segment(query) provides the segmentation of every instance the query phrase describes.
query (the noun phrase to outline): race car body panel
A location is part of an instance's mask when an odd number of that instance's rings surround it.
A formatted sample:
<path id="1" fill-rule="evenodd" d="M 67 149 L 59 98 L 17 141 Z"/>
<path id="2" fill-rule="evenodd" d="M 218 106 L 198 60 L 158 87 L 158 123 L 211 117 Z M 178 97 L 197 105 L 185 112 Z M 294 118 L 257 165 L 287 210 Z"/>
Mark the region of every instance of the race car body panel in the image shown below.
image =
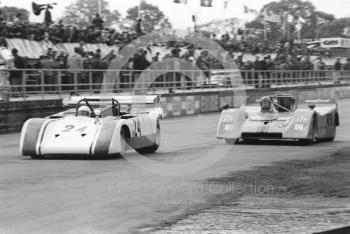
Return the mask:
<path id="1" fill-rule="evenodd" d="M 156 142 L 159 137 L 159 121 L 162 117 L 163 112 L 160 107 L 156 107 L 132 109 L 130 104 L 126 107 L 130 112 L 120 112 L 120 104 L 118 107 L 118 114 L 113 114 L 113 107 L 103 104 L 103 105 L 93 108 L 94 116 L 78 116 L 75 111 L 71 109 L 43 119 L 29 119 L 23 126 L 21 136 L 20 150 L 24 156 L 37 156 L 66 154 L 89 155 L 93 156 L 118 154 L 131 149 L 141 150 L 146 147 L 151 147 L 158 148 L 159 142 Z M 90 105 L 87 99 L 83 99 L 89 107 Z M 97 100 L 92 98 L 89 100 Z"/>
<path id="2" fill-rule="evenodd" d="M 227 109 L 222 111 L 218 127 L 217 138 L 226 140 L 238 139 L 273 139 L 308 140 L 312 141 L 325 139 L 328 140 L 332 140 L 335 138 L 336 128 L 339 124 L 339 119 L 337 105 L 330 101 L 326 103 L 322 103 L 312 102 L 312 105 L 297 109 L 296 106 L 290 109 L 282 107 L 278 111 L 269 113 L 262 113 L 260 106 L 246 106 L 236 109 Z M 295 98 L 288 95 L 280 96 L 270 98 L 276 98 L 277 100 L 275 105 L 278 107 L 278 98 Z"/>

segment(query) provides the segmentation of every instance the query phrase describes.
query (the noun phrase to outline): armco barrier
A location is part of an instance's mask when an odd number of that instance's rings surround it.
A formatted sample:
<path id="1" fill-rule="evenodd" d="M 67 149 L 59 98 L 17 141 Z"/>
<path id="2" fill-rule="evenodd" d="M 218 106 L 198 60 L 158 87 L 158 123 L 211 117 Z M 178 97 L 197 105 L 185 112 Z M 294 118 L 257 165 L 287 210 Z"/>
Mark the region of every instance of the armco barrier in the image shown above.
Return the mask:
<path id="1" fill-rule="evenodd" d="M 233 97 L 232 91 L 212 91 L 214 92 L 171 94 L 166 94 L 161 97 L 161 104 L 165 113 L 165 117 L 172 117 L 219 111 L 224 105 L 236 106 L 239 101 L 242 97 L 237 96 Z M 56 100 L 49 100 L 27 101 L 0 103 L 0 133 L 14 132 L 20 130 L 25 120 L 35 117 L 44 117 L 63 110 L 62 99 L 58 99 Z M 350 98 L 350 86 L 346 86 L 338 87 L 329 85 L 328 87 L 316 87 L 261 89 L 246 90 L 247 103 L 255 102 L 260 96 L 271 95 L 279 93 L 289 93 L 294 95 L 299 99 L 328 98 L 336 97 L 340 99 L 345 98 Z"/>

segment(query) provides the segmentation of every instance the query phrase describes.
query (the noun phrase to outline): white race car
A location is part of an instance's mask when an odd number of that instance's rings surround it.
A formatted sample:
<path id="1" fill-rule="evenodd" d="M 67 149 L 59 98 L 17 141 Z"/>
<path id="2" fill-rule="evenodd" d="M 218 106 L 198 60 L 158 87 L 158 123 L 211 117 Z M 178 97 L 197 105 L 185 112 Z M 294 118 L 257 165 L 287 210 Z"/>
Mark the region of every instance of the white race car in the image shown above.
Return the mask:
<path id="1" fill-rule="evenodd" d="M 142 154 L 153 153 L 158 149 L 160 142 L 160 125 L 159 121 L 163 116 L 163 111 L 158 105 L 160 100 L 158 96 L 139 96 L 113 96 L 71 97 L 63 101 L 64 105 L 68 107 L 76 106 L 75 107 L 54 115 L 44 118 L 35 118 L 27 120 L 24 124 L 22 129 L 20 141 L 20 152 L 25 156 L 30 156 L 33 158 L 42 158 L 46 155 L 88 155 L 95 157 L 120 154 L 128 150 L 133 149 Z"/>

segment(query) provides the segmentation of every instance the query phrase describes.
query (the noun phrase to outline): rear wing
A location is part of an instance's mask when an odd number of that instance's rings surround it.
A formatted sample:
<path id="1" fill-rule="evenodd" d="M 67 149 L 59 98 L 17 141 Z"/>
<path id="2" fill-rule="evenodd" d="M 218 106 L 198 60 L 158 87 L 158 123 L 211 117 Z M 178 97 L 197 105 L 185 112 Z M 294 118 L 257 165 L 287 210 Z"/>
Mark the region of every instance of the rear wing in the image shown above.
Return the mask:
<path id="1" fill-rule="evenodd" d="M 72 106 L 77 105 L 79 101 L 85 99 L 92 105 L 103 105 L 103 104 L 107 105 L 112 103 L 112 99 L 114 99 L 118 101 L 121 105 L 132 105 L 151 104 L 156 105 L 160 103 L 160 97 L 157 95 L 130 95 L 128 96 L 74 96 L 63 99 L 63 104 L 65 107 L 68 106 Z"/>
<path id="2" fill-rule="evenodd" d="M 337 100 L 334 98 L 315 98 L 313 99 L 309 99 L 299 100 L 299 103 L 312 104 L 329 104 L 329 105 L 333 104 L 337 104 Z"/>

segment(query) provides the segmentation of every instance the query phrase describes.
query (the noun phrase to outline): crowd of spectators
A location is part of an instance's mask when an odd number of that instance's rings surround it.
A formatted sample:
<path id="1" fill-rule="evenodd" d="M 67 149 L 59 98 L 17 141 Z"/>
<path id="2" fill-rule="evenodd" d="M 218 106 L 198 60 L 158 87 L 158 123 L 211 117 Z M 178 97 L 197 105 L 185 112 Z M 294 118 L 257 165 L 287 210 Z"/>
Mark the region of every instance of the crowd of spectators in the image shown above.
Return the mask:
<path id="1" fill-rule="evenodd" d="M 104 27 L 102 18 L 97 13 L 94 17 L 90 25 L 81 28 L 76 26 L 63 24 L 61 20 L 55 23 L 48 25 L 45 23 L 35 23 L 22 20 L 18 17 L 12 22 L 5 21 L 0 15 L 0 31 L 1 39 L 0 43 L 6 47 L 6 42 L 3 38 L 19 38 L 39 41 L 46 40 L 56 43 L 74 43 L 78 42 L 93 43 L 105 43 L 109 45 L 121 44 L 125 44 L 138 37 L 139 34 L 131 31 L 118 31 L 112 28 Z"/>

